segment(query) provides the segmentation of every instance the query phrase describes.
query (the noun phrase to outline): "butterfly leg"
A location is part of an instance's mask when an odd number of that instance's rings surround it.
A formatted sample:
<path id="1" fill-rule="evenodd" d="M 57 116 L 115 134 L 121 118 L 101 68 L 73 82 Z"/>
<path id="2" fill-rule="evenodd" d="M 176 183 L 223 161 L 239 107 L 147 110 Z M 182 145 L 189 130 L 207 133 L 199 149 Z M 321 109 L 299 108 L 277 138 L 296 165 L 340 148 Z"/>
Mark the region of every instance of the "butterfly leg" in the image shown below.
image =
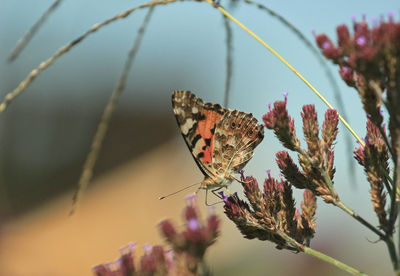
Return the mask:
<path id="1" fill-rule="evenodd" d="M 213 206 L 217 204 L 223 203 L 225 201 L 219 201 L 215 203 L 211 204 L 209 204 L 207 200 L 208 198 L 208 190 L 206 190 L 206 194 L 205 201 L 206 206 Z M 223 198 L 217 193 L 216 192 L 221 189 L 223 188 L 221 187 L 218 188 L 210 191 L 214 194 L 214 195 L 221 199 Z"/>
<path id="2" fill-rule="evenodd" d="M 232 175 L 230 177 L 235 180 L 239 182 L 239 183 L 246 184 L 249 182 L 243 181 L 241 180 Z"/>

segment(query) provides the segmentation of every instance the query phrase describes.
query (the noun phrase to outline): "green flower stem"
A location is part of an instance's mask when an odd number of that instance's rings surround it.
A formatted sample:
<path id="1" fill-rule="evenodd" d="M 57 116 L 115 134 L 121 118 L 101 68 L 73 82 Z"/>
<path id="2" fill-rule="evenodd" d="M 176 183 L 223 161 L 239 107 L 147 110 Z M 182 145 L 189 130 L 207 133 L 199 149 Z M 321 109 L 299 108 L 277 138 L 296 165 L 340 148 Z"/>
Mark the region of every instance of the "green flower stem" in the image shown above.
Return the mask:
<path id="1" fill-rule="evenodd" d="M 362 224 L 368 228 L 376 234 L 383 240 L 387 239 L 386 238 L 386 235 L 380 231 L 375 227 L 364 219 L 354 211 L 345 205 L 340 199 L 335 199 L 334 197 L 334 201 L 333 204 L 341 209 L 350 215 Z M 328 175 L 325 170 L 321 169 L 320 171 L 322 176 L 323 177 L 326 184 L 331 191 L 335 191 L 332 181 Z"/>
<path id="2" fill-rule="evenodd" d="M 399 268 L 399 261 L 397 255 L 395 246 L 393 240 L 392 234 L 388 235 L 381 232 L 375 227 L 360 216 L 354 211 L 347 206 L 339 199 L 337 199 L 332 203 L 336 206 L 340 208 L 376 234 L 386 243 L 392 263 L 393 269 L 397 272 Z M 330 189 L 333 188 L 333 184 L 331 180 L 325 171 L 321 169 L 321 173 L 327 185 Z"/>
<path id="3" fill-rule="evenodd" d="M 303 245 L 299 243 L 295 240 L 283 232 L 279 231 L 277 231 L 279 235 L 283 238 L 289 243 L 295 247 L 299 249 L 298 250 L 307 254 L 315 257 L 321 260 L 331 264 L 339 268 L 344 271 L 348 272 L 349 274 L 361 276 L 366 276 L 368 275 L 352 267 L 333 258 L 320 252 Z"/>
<path id="4" fill-rule="evenodd" d="M 334 205 L 338 207 L 347 213 L 354 218 L 359 222 L 368 228 L 376 234 L 383 240 L 387 239 L 386 238 L 386 235 L 380 231 L 375 227 L 364 219 L 354 211 L 347 206 L 340 200 L 336 200 L 334 203 Z"/>
<path id="5" fill-rule="evenodd" d="M 393 268 L 397 275 L 400 275 L 399 272 L 399 262 L 397 256 L 395 245 L 392 236 L 387 236 L 385 242 L 388 248 L 392 263 Z"/>
<path id="6" fill-rule="evenodd" d="M 358 221 L 378 235 L 386 244 L 388 248 L 389 254 L 392 262 L 393 268 L 396 272 L 399 268 L 399 262 L 396 251 L 392 235 L 386 235 L 382 233 L 352 210 L 339 200 L 339 201 L 335 202 L 335 205 L 340 208 L 353 217 Z"/>

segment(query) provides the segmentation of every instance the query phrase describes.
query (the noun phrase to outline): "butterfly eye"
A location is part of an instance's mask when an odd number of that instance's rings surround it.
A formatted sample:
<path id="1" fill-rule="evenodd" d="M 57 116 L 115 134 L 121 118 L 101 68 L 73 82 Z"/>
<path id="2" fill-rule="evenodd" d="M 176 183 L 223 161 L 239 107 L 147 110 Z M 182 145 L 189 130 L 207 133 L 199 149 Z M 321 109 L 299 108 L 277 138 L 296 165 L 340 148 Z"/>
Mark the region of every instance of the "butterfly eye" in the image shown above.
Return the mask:
<path id="1" fill-rule="evenodd" d="M 241 124 L 238 124 L 238 128 L 242 127 L 241 126 Z"/>
<path id="2" fill-rule="evenodd" d="M 236 125 L 233 121 L 231 125 L 232 127 L 233 129 Z"/>
<path id="3" fill-rule="evenodd" d="M 249 132 L 249 135 L 252 135 L 253 133 L 253 131 L 251 129 Z"/>

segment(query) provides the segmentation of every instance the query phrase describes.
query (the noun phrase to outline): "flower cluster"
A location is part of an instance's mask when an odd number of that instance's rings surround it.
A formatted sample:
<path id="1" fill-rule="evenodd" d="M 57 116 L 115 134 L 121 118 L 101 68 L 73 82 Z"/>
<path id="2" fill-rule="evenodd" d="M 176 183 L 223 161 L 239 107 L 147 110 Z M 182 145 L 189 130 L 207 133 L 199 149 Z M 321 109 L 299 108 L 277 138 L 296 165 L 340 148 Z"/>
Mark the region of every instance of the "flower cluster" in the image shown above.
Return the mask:
<path id="1" fill-rule="evenodd" d="M 371 187 L 370 193 L 373 206 L 379 220 L 380 228 L 389 235 L 393 234 L 397 211 L 394 205 L 396 198 L 396 191 L 400 184 L 400 179 L 398 175 L 400 171 L 400 45 L 400 22 L 395 22 L 391 13 L 387 22 L 382 18 L 380 22 L 375 21 L 371 28 L 365 21 L 359 22 L 354 21 L 353 32 L 352 36 L 346 25 L 337 26 L 338 43 L 336 47 L 324 33 L 316 36 L 317 43 L 326 57 L 340 66 L 340 74 L 345 82 L 358 91 L 368 118 L 367 125 L 367 135 L 365 139 L 365 144 L 355 151 L 355 157 L 364 170 Z M 383 121 L 383 104 L 389 113 L 388 136 Z M 393 177 L 390 179 L 389 157 L 391 156 L 395 167 Z M 387 192 L 391 198 L 390 215 L 385 210 Z"/>
<path id="2" fill-rule="evenodd" d="M 242 178 L 243 187 L 249 204 L 239 198 L 236 194 L 232 196 L 224 198 L 225 204 L 224 206 L 226 215 L 234 222 L 245 238 L 251 239 L 268 240 L 276 244 L 278 249 L 286 249 L 296 251 L 302 251 L 302 245 L 308 245 L 315 232 L 315 226 L 316 198 L 309 189 L 304 191 L 304 200 L 301 205 L 302 213 L 295 207 L 295 202 L 292 195 L 292 186 L 286 181 L 281 180 L 279 181 L 268 175 L 264 183 L 264 192 L 260 191 L 257 181 L 252 177 Z"/>
<path id="3" fill-rule="evenodd" d="M 354 152 L 356 160 L 363 166 L 371 187 L 370 193 L 373 206 L 379 220 L 380 228 L 388 232 L 392 232 L 393 228 L 389 222 L 388 216 L 385 210 L 386 200 L 386 194 L 384 190 L 385 185 L 390 192 L 391 189 L 389 185 L 387 176 L 389 175 L 389 156 L 388 151 L 382 136 L 377 127 L 369 120 L 367 122 L 367 135 L 365 139 L 365 145 L 360 147 Z"/>
<path id="4" fill-rule="evenodd" d="M 166 220 L 160 223 L 160 228 L 161 232 L 172 249 L 183 263 L 180 265 L 188 269 L 188 273 L 182 275 L 197 275 L 196 272 L 199 268 L 199 264 L 203 262 L 204 255 L 207 248 L 215 242 L 219 234 L 219 228 L 220 222 L 218 218 L 215 214 L 210 215 L 204 224 L 202 224 L 199 214 L 195 207 L 193 200 L 190 200 L 184 211 L 184 218 L 186 222 L 186 229 L 178 234 L 176 228 L 170 220 Z"/>
<path id="5" fill-rule="evenodd" d="M 134 245 L 132 244 L 121 250 L 121 256 L 117 261 L 107 264 L 102 264 L 93 268 L 95 275 L 100 276 L 158 275 L 183 275 L 187 276 L 196 275 L 210 275 L 204 263 L 204 255 L 208 247 L 214 243 L 219 233 L 219 220 L 215 214 L 211 214 L 203 225 L 195 205 L 194 199 L 192 197 L 184 210 L 184 215 L 186 227 L 182 232 L 178 232 L 172 222 L 168 220 L 161 222 L 159 226 L 161 233 L 172 248 L 167 251 L 161 246 L 145 246 L 145 253 L 140 259 L 139 264 L 135 265 L 133 255 Z"/>
<path id="6" fill-rule="evenodd" d="M 337 127 L 338 123 L 338 115 L 336 110 L 330 109 L 325 112 L 325 120 L 322 126 L 322 140 L 319 136 L 319 126 L 317 118 L 317 114 L 313 105 L 304 105 L 302 114 L 304 135 L 307 143 L 307 150 L 302 149 L 299 141 L 296 135 L 293 119 L 289 116 L 286 108 L 287 96 L 284 101 L 275 102 L 273 108 L 270 108 L 269 112 L 263 116 L 263 120 L 267 128 L 272 129 L 283 145 L 288 149 L 297 152 L 299 157 L 299 162 L 302 168 L 302 172 L 294 162 L 287 151 L 281 151 L 276 154 L 277 159 L 277 163 L 284 177 L 295 187 L 301 189 L 307 189 L 317 196 L 321 196 L 327 203 L 335 203 L 339 198 L 333 187 L 333 179 L 335 171 L 333 166 L 334 158 L 334 154 L 333 147 L 338 131 Z"/>
<path id="7" fill-rule="evenodd" d="M 316 39 L 317 43 L 325 56 L 340 66 L 340 74 L 346 83 L 357 90 L 361 98 L 364 108 L 371 122 L 380 128 L 383 120 L 381 109 L 383 103 L 386 107 L 390 115 L 389 122 L 389 128 L 393 153 L 394 158 L 398 161 L 400 141 L 400 95 L 400 22 L 395 22 L 391 13 L 387 22 L 382 19 L 379 23 L 375 20 L 371 28 L 365 21 L 359 22 L 354 21 L 352 36 L 346 25 L 337 26 L 337 33 L 338 41 L 336 46 L 325 34 L 316 35 Z M 383 134 L 382 130 L 379 131 Z"/>
<path id="8" fill-rule="evenodd" d="M 99 265 L 93 268 L 95 275 L 100 276 L 117 276 L 140 275 L 167 275 L 173 269 L 174 265 L 173 256 L 173 252 L 167 252 L 160 246 L 146 246 L 146 252 L 141 258 L 138 267 L 135 266 L 133 255 L 134 248 L 134 244 L 131 244 L 121 250 L 121 257 L 116 261 L 111 263 Z"/>

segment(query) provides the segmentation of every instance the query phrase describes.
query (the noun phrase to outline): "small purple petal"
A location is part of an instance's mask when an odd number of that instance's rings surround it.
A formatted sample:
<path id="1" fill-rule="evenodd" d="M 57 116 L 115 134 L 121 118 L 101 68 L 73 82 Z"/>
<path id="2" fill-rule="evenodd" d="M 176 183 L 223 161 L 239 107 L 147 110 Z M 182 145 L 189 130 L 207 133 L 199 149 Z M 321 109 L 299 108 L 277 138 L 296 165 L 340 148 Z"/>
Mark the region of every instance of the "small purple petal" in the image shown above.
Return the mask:
<path id="1" fill-rule="evenodd" d="M 270 111 L 271 109 L 271 103 L 267 103 L 266 106 L 267 106 Z"/>
<path id="2" fill-rule="evenodd" d="M 394 12 L 389 12 L 388 15 L 389 19 L 392 20 L 393 20 L 394 14 Z"/>
<path id="3" fill-rule="evenodd" d="M 186 201 L 187 205 L 195 205 L 196 194 L 194 193 L 192 194 L 191 194 L 186 197 Z"/>
<path id="4" fill-rule="evenodd" d="M 268 174 L 269 177 L 271 173 L 271 170 L 269 169 L 267 171 L 266 169 L 266 173 Z"/>
<path id="5" fill-rule="evenodd" d="M 365 36 L 361 36 L 359 37 L 358 37 L 356 41 L 357 45 L 362 46 L 364 46 L 367 42 L 367 40 Z"/>
<path id="6" fill-rule="evenodd" d="M 229 197 L 227 196 L 223 196 L 222 199 L 224 202 L 227 202 Z"/>
<path id="7" fill-rule="evenodd" d="M 244 174 L 244 170 L 240 170 L 238 173 L 241 175 L 241 179 L 244 180 L 245 178 Z"/>
<path id="8" fill-rule="evenodd" d="M 197 230 L 199 228 L 199 224 L 197 219 L 192 218 L 192 220 L 191 218 L 188 222 L 188 228 L 191 230 Z"/>
<path id="9" fill-rule="evenodd" d="M 233 195 L 234 197 L 238 198 L 238 196 L 237 192 L 234 192 Z"/>
<path id="10" fill-rule="evenodd" d="M 354 23 L 356 20 L 356 15 L 351 15 L 351 19 Z"/>
<path id="11" fill-rule="evenodd" d="M 167 250 L 166 253 L 167 261 L 171 263 L 173 262 L 173 260 L 174 254 L 172 250 Z"/>
<path id="12" fill-rule="evenodd" d="M 384 110 L 382 109 L 381 108 L 379 112 L 382 117 L 384 114 Z"/>
<path id="13" fill-rule="evenodd" d="M 375 18 L 373 18 L 371 19 L 372 23 L 373 26 L 377 26 L 378 24 L 378 20 Z"/>
<path id="14" fill-rule="evenodd" d="M 323 49 L 327 49 L 331 47 L 331 44 L 329 42 L 325 42 L 322 44 L 322 47 Z"/>
<path id="15" fill-rule="evenodd" d="M 122 259 L 120 258 L 116 259 L 114 262 L 114 266 L 118 268 L 121 267 L 122 263 Z"/>
<path id="16" fill-rule="evenodd" d="M 130 242 L 128 245 L 121 248 L 120 247 L 120 252 L 122 255 L 125 254 L 129 253 L 133 251 L 134 251 L 135 247 L 136 247 L 136 243 Z"/>
<path id="17" fill-rule="evenodd" d="M 387 124 L 383 122 L 382 125 L 381 125 L 384 130 L 385 130 L 386 125 Z"/>
<path id="18" fill-rule="evenodd" d="M 366 21 L 366 17 L 367 17 L 366 13 L 362 13 L 362 20 L 365 21 Z"/>
<path id="19" fill-rule="evenodd" d="M 350 72 L 350 68 L 346 66 L 344 66 L 343 65 L 342 70 L 344 74 L 348 74 Z"/>
<path id="20" fill-rule="evenodd" d="M 217 193 L 221 196 L 222 199 L 224 196 L 225 196 L 223 191 L 221 191 Z"/>
<path id="21" fill-rule="evenodd" d="M 145 252 L 148 253 L 152 250 L 152 245 L 150 244 L 145 244 L 144 247 Z"/>
<path id="22" fill-rule="evenodd" d="M 316 30 L 314 29 L 312 29 L 311 32 L 315 37 L 316 35 Z"/>
<path id="23" fill-rule="evenodd" d="M 283 92 L 283 95 L 285 99 L 287 98 L 289 93 L 287 92 Z"/>

